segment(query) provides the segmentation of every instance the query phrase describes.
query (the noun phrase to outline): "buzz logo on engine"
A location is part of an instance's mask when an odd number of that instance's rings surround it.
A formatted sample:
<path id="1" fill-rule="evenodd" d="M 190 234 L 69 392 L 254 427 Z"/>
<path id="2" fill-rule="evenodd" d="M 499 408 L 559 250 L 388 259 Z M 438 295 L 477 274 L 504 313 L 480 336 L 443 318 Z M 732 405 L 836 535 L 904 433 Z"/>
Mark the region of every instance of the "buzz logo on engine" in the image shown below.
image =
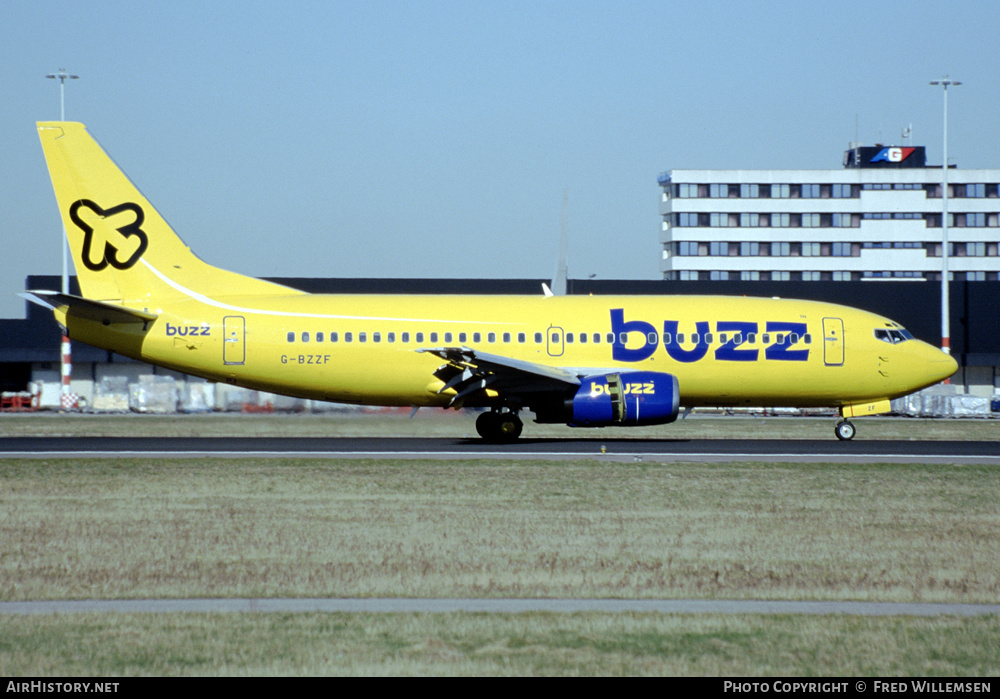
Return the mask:
<path id="1" fill-rule="evenodd" d="M 656 395 L 655 382 L 643 382 L 641 383 L 627 383 L 622 386 L 622 395 Z M 591 397 L 596 397 L 603 394 L 609 393 L 609 386 L 606 384 L 598 383 L 592 380 L 590 392 Z"/>
<path id="2" fill-rule="evenodd" d="M 675 421 L 679 412 L 679 388 L 676 376 L 666 373 L 642 371 L 624 371 L 586 377 L 570 403 L 571 415 L 567 422 L 572 426 L 591 427 L 617 425 L 655 425 Z"/>

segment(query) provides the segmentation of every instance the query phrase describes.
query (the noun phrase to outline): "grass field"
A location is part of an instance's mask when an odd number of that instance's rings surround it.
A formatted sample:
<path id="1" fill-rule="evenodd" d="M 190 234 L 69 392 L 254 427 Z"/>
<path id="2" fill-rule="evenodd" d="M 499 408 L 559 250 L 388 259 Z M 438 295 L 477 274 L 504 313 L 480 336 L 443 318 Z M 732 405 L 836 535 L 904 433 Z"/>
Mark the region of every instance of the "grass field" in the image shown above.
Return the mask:
<path id="1" fill-rule="evenodd" d="M 1000 600 L 1000 518 L 996 467 L 814 464 L 626 464 L 597 462 L 225 460 L 0 460 L 0 600 L 232 596 L 593 597 L 649 598 L 664 597 L 989 602 Z M 713 617 L 534 613 L 514 615 L 84 615 L 0 618 L 0 674 L 995 674 L 1000 667 L 1000 624 L 996 618 Z"/>
<path id="2" fill-rule="evenodd" d="M 996 498 L 997 467 L 738 463 L 658 465 L 589 461 L 547 462 L 260 459 L 30 460 L 3 464 L 0 489 L 0 600 L 218 596 L 677 597 L 993 602 L 1000 599 L 1000 505 Z"/>
<path id="3" fill-rule="evenodd" d="M 995 617 L 909 619 L 905 618 L 713 616 L 633 614 L 360 614 L 134 614 L 0 619 L 0 675 L 11 676 L 267 675 L 591 675 L 740 676 L 959 676 L 996 677 L 1000 671 L 1000 621 Z"/>

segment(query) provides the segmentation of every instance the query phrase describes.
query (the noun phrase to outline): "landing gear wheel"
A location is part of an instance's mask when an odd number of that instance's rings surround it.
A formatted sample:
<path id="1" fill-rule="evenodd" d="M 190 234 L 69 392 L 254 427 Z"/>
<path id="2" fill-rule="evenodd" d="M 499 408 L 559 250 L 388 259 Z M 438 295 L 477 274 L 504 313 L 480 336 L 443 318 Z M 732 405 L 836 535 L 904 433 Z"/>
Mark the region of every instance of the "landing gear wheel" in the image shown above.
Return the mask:
<path id="1" fill-rule="evenodd" d="M 480 414 L 476 421 L 476 428 L 479 435 L 485 440 L 492 441 L 493 437 L 497 433 L 498 414 L 491 412 L 485 412 Z"/>
<path id="2" fill-rule="evenodd" d="M 515 413 L 509 412 L 507 413 L 501 413 L 499 421 L 499 432 L 503 441 L 512 441 L 517 439 L 521 435 L 523 428 L 523 423 Z"/>
<path id="3" fill-rule="evenodd" d="M 856 428 L 849 420 L 843 420 L 838 422 L 835 428 L 835 433 L 838 439 L 842 441 L 852 440 L 856 433 Z"/>
<path id="4" fill-rule="evenodd" d="M 482 438 L 489 442 L 510 442 L 516 440 L 522 432 L 523 424 L 516 413 L 510 412 L 491 412 L 483 413 L 477 418 L 476 425 L 477 431 Z"/>

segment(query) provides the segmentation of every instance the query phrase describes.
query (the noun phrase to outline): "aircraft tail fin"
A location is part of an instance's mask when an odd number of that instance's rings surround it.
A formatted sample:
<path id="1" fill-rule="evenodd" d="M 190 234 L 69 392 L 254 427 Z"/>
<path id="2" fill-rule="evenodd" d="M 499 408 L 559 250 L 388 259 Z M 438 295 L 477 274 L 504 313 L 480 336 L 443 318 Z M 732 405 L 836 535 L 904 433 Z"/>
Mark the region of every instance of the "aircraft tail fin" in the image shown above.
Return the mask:
<path id="1" fill-rule="evenodd" d="M 71 122 L 38 122 L 37 127 L 83 296 L 94 300 L 149 308 L 159 300 L 221 295 L 292 294 L 302 293 L 290 288 L 215 268 L 199 259 L 182 241 L 158 212 L 90 135 L 83 124 Z"/>

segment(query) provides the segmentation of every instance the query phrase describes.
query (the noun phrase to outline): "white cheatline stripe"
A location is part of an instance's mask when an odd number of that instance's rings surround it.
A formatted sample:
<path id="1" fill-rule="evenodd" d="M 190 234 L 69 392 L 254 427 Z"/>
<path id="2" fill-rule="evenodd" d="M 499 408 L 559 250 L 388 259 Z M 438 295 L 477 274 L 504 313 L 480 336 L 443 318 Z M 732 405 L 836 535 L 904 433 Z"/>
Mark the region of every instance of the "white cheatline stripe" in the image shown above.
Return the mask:
<path id="1" fill-rule="evenodd" d="M 274 316 L 331 319 L 362 320 L 425 323 L 497 325 L 516 326 L 522 323 L 478 320 L 432 319 L 349 315 L 308 313 L 266 310 L 242 307 L 221 302 L 189 289 L 177 283 L 160 272 L 143 258 L 139 260 L 162 281 L 179 292 L 190 298 L 211 306 L 234 312 Z"/>

